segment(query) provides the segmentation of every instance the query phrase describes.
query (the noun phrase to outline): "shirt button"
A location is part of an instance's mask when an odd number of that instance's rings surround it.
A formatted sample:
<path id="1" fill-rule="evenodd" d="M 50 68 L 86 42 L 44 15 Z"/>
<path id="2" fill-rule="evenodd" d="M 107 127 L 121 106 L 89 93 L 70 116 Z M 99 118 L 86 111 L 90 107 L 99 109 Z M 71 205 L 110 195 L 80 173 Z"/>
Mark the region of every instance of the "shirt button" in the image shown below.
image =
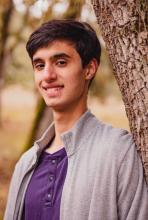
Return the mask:
<path id="1" fill-rule="evenodd" d="M 52 194 L 50 193 L 47 195 L 48 199 L 51 199 L 52 198 Z"/>
<path id="2" fill-rule="evenodd" d="M 54 159 L 51 160 L 52 164 L 56 164 L 56 160 Z"/>
<path id="3" fill-rule="evenodd" d="M 53 181 L 54 177 L 53 175 L 50 175 L 49 178 L 50 181 Z"/>

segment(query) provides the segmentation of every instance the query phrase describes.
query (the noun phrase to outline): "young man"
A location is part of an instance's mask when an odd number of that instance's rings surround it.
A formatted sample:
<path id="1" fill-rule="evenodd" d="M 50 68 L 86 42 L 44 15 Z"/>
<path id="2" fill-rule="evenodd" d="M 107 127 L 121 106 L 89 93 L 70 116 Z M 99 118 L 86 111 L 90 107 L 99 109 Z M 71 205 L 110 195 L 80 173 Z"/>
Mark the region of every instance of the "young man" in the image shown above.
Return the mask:
<path id="1" fill-rule="evenodd" d="M 54 122 L 45 132 L 41 138 L 35 142 L 34 146 L 22 156 L 15 168 L 11 183 L 7 206 L 4 219 L 7 220 L 108 220 L 148 220 L 148 193 L 143 175 L 142 165 L 130 134 L 123 130 L 114 128 L 99 121 L 91 113 L 87 107 L 87 95 L 89 86 L 96 73 L 100 60 L 100 44 L 95 32 L 88 24 L 69 20 L 54 20 L 46 23 L 40 27 L 31 35 L 27 44 L 27 50 L 32 61 L 34 72 L 35 83 L 40 93 L 43 97 L 47 105 L 53 109 Z"/>

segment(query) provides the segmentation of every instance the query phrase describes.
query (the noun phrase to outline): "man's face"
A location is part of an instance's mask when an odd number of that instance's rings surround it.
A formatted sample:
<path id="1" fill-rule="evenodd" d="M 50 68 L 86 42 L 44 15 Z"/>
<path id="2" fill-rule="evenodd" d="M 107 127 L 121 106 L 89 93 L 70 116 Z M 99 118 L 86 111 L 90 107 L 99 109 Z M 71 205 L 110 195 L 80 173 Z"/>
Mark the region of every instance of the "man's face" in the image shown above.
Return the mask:
<path id="1" fill-rule="evenodd" d="M 86 103 L 88 86 L 88 80 L 86 76 L 86 68 L 83 69 L 81 59 L 74 47 L 70 42 L 58 40 L 50 43 L 48 47 L 41 48 L 37 50 L 33 57 L 33 65 L 35 77 L 35 83 L 40 93 L 43 97 L 47 106 L 51 107 L 56 110 L 63 110 L 69 108 L 73 108 L 82 104 Z"/>

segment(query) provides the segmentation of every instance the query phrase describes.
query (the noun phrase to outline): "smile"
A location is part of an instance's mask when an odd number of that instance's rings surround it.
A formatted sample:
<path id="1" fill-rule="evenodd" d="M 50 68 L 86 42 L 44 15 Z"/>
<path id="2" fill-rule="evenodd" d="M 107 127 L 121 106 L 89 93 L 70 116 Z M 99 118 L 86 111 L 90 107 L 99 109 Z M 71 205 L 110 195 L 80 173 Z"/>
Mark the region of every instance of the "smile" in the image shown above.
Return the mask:
<path id="1" fill-rule="evenodd" d="M 59 90 L 65 86 L 60 86 L 58 87 L 54 87 L 48 88 L 44 88 L 46 91 L 51 90 Z"/>
<path id="2" fill-rule="evenodd" d="M 45 91 L 47 96 L 50 97 L 56 97 L 61 95 L 61 92 L 64 87 L 63 85 L 59 85 L 53 86 L 55 85 L 51 86 L 52 85 L 44 87 L 43 86 L 44 91 Z"/>
<path id="3" fill-rule="evenodd" d="M 50 84 L 48 85 L 43 85 L 42 88 L 46 90 L 51 89 L 59 89 L 65 87 L 63 85 L 55 84 Z"/>

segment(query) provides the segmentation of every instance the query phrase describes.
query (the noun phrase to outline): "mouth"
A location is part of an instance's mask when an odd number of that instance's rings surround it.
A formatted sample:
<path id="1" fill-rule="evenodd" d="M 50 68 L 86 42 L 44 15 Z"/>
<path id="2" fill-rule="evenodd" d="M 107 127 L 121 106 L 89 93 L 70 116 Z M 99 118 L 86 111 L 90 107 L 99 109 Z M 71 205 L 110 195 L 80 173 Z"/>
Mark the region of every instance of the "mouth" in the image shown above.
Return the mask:
<path id="1" fill-rule="evenodd" d="M 59 89 L 64 88 L 64 85 L 48 85 L 46 86 L 42 86 L 43 89 L 47 91 L 50 90 L 61 90 Z"/>
<path id="2" fill-rule="evenodd" d="M 61 95 L 62 90 L 64 87 L 64 85 L 48 85 L 46 86 L 42 86 L 43 90 L 45 91 L 47 96 L 50 97 L 56 97 Z"/>

